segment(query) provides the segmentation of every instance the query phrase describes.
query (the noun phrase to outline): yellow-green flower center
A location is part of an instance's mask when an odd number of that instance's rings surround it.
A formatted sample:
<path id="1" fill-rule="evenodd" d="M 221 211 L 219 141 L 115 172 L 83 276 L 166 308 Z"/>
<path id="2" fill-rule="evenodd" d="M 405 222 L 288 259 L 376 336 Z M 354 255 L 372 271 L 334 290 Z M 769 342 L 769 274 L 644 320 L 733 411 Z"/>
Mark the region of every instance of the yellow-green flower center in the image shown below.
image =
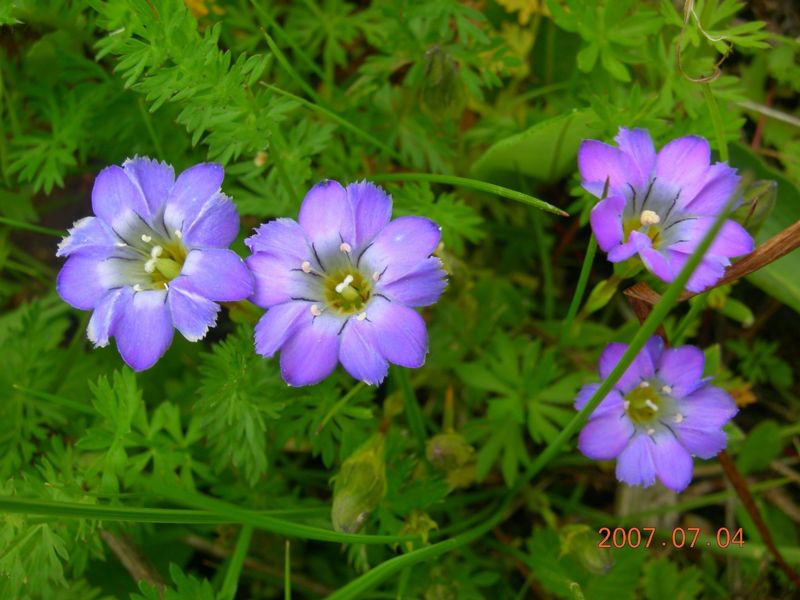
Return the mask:
<path id="1" fill-rule="evenodd" d="M 643 382 L 629 393 L 625 395 L 625 405 L 628 416 L 636 425 L 646 425 L 658 419 L 666 410 L 665 396 L 660 393 L 656 387 L 647 382 Z"/>
<path id="2" fill-rule="evenodd" d="M 180 240 L 170 240 L 155 242 L 149 249 L 149 257 L 144 263 L 144 270 L 149 276 L 152 289 L 161 289 L 166 288 L 168 283 L 179 275 L 187 256 L 187 250 Z M 143 235 L 143 241 L 150 242 Z"/>
<path id="3" fill-rule="evenodd" d="M 372 282 L 363 276 L 356 268 L 347 267 L 327 275 L 324 284 L 324 292 L 326 304 L 341 314 L 349 315 L 363 311 L 372 294 Z"/>

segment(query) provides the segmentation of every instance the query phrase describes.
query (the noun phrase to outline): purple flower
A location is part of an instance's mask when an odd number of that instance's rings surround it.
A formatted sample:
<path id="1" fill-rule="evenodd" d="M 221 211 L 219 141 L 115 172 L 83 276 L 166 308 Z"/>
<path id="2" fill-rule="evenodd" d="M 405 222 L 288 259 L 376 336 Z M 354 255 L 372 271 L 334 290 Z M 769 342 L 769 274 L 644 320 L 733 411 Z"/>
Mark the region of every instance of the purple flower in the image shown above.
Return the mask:
<path id="1" fill-rule="evenodd" d="M 662 280 L 670 282 L 675 278 L 716 218 L 736 192 L 739 180 L 736 170 L 721 161 L 710 165 L 710 149 L 707 140 L 694 136 L 681 137 L 670 142 L 657 153 L 647 130 L 621 128 L 616 138 L 617 148 L 595 140 L 585 140 L 579 149 L 578 160 L 584 189 L 600 198 L 608 181 L 607 197 L 599 202 L 591 211 L 591 224 L 600 248 L 607 252 L 610 262 L 620 262 L 638 254 L 646 267 Z M 685 287 L 690 291 L 698 292 L 716 283 L 730 264 L 730 258 L 747 254 L 753 250 L 753 239 L 742 226 L 731 220 L 726 220 L 715 241 Z"/>
<path id="2" fill-rule="evenodd" d="M 381 188 L 367 182 L 349 184 L 346 188 L 335 181 L 327 180 L 315 185 L 307 194 L 299 211 L 299 222 L 284 218 L 264 224 L 245 242 L 254 253 L 246 260 L 257 281 L 251 301 L 268 310 L 255 329 L 256 352 L 269 358 L 279 350 L 282 376 L 288 384 L 297 386 L 317 383 L 329 375 L 340 361 L 352 376 L 370 384 L 379 384 L 386 376 L 389 362 L 411 368 L 423 365 L 429 344 L 424 319 L 412 308 L 436 303 L 446 284 L 440 259 L 430 256 L 440 241 L 440 228 L 428 218 L 406 216 L 391 221 L 392 200 Z"/>
<path id="3" fill-rule="evenodd" d="M 77 221 L 59 246 L 57 255 L 69 257 L 58 275 L 57 288 L 59 295 L 74 308 L 94 311 L 88 325 L 88 338 L 97 346 L 106 346 L 113 336 L 123 360 L 135 370 L 148 369 L 163 355 L 171 343 L 174 327 L 189 341 L 198 341 L 215 324 L 220 302 L 241 300 L 249 296 L 253 289 L 252 277 L 241 259 L 227 247 L 236 237 L 239 227 L 238 214 L 230 198 L 220 191 L 223 175 L 223 166 L 211 163 L 198 164 L 181 173 L 176 180 L 172 166 L 150 159 L 137 157 L 102 170 L 96 178 L 92 192 L 92 205 L 95 215 Z"/>
<path id="4" fill-rule="evenodd" d="M 704 354 L 698 347 L 688 346 L 665 349 L 662 338 L 654 336 L 648 342 L 608 395 L 598 405 L 580 434 L 578 446 L 583 454 L 595 460 L 617 459 L 616 474 L 619 480 L 630 485 L 651 486 L 657 476 L 664 485 L 676 491 L 685 490 L 692 478 L 692 455 L 708 460 L 726 447 L 726 435 L 722 428 L 737 412 L 737 407 L 729 394 L 720 388 L 709 385 L 703 377 Z M 607 378 L 627 348 L 626 344 L 612 343 L 606 348 L 600 357 L 599 370 L 601 378 Z M 574 407 L 581 410 L 598 388 L 599 384 L 589 384 L 580 389 Z"/>

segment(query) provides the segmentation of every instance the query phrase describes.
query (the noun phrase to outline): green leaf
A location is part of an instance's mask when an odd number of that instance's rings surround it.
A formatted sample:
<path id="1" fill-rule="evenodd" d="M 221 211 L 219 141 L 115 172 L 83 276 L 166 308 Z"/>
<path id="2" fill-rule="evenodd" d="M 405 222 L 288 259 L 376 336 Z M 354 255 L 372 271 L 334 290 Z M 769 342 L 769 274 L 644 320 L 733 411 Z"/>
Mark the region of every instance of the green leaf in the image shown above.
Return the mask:
<path id="1" fill-rule="evenodd" d="M 680 573 L 676 564 L 664 559 L 650 561 L 644 568 L 644 588 L 647 600 L 694 600 L 701 591 L 701 573 L 696 567 L 692 566 L 685 568 Z"/>
<path id="2" fill-rule="evenodd" d="M 785 438 L 781 435 L 780 428 L 776 422 L 771 420 L 762 422 L 753 429 L 746 437 L 737 457 L 737 465 L 742 474 L 752 473 L 767 468 L 772 461 L 778 457 L 786 442 Z"/>
<path id="3" fill-rule="evenodd" d="M 544 182 L 552 182 L 574 170 L 578 147 L 582 140 L 597 135 L 602 129 L 594 111 L 587 109 L 575 111 L 542 121 L 525 131 L 495 143 L 472 165 L 471 172 L 476 178 L 493 180 L 522 174 Z"/>

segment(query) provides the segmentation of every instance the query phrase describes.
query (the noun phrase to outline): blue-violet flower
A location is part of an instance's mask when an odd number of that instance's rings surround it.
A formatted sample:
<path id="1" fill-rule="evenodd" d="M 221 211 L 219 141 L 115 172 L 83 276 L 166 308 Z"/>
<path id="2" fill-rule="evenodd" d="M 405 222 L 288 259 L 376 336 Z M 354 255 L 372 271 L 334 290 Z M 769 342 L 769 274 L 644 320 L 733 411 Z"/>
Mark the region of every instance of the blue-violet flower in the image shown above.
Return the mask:
<path id="1" fill-rule="evenodd" d="M 586 457 L 598 460 L 617 459 L 616 474 L 619 480 L 630 485 L 650 486 L 659 478 L 664 485 L 676 491 L 684 490 L 691 481 L 693 466 L 692 455 L 708 460 L 726 447 L 726 435 L 722 428 L 737 412 L 737 407 L 730 395 L 722 389 L 708 384 L 708 379 L 703 378 L 704 354 L 699 348 L 689 345 L 665 349 L 662 338 L 654 336 L 648 342 L 611 391 L 594 410 L 579 437 L 579 448 Z M 602 353 L 599 363 L 600 377 L 607 378 L 628 347 L 624 344 L 612 343 Z M 574 406 L 580 411 L 599 387 L 599 384 L 588 384 L 581 389 Z"/>
<path id="2" fill-rule="evenodd" d="M 591 211 L 591 224 L 600 248 L 607 253 L 610 262 L 621 262 L 638 254 L 647 269 L 666 282 L 670 282 L 675 278 L 716 218 L 736 192 L 739 180 L 735 169 L 722 162 L 710 164 L 710 149 L 707 140 L 694 135 L 672 140 L 657 153 L 647 130 L 621 128 L 616 138 L 617 148 L 595 140 L 584 140 L 579 150 L 578 161 L 584 189 L 601 198 L 607 182 L 607 195 Z M 697 292 L 715 284 L 722 276 L 731 258 L 750 253 L 753 248 L 753 239 L 742 226 L 728 219 L 687 284 L 686 290 Z"/>
<path id="3" fill-rule="evenodd" d="M 88 325 L 88 337 L 97 346 L 106 346 L 113 336 L 121 356 L 128 365 L 137 370 L 149 369 L 171 345 L 174 327 L 189 341 L 200 340 L 215 323 L 221 301 L 238 301 L 249 296 L 253 289 L 252 277 L 242 260 L 226 247 L 237 237 L 239 218 L 234 203 L 219 190 L 223 179 L 223 166 L 211 163 L 198 164 L 182 172 L 176 179 L 171 165 L 137 156 L 120 166 L 108 166 L 97 175 L 92 192 L 92 206 L 95 215 L 77 221 L 59 246 L 57 255 L 69 257 L 57 277 L 58 295 L 75 308 L 94 311 Z"/>
<path id="4" fill-rule="evenodd" d="M 310 188 L 299 210 L 299 222 L 284 217 L 264 224 L 246 242 L 253 254 L 246 260 L 257 282 L 251 302 L 268 309 L 255 329 L 256 352 L 269 358 L 279 350 L 281 371 L 286 382 L 296 386 L 314 384 L 329 376 L 339 361 L 352 376 L 369 384 L 379 384 L 386 376 L 389 362 L 411 368 L 423 365 L 428 347 L 425 321 L 413 308 L 435 304 L 446 284 L 440 259 L 431 256 L 440 241 L 440 229 L 432 220 L 408 215 L 391 221 L 392 200 L 382 189 L 369 182 L 352 183 L 345 187 L 328 179 Z"/>

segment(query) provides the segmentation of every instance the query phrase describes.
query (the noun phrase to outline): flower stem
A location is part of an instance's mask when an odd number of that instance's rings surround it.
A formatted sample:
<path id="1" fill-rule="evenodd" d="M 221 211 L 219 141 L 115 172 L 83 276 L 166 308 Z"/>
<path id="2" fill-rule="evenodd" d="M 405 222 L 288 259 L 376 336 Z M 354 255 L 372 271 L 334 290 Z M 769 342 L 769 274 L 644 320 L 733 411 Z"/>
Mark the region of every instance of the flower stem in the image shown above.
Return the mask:
<path id="1" fill-rule="evenodd" d="M 569 216 L 568 213 L 546 202 L 528 194 L 490 183 L 478 180 L 455 176 L 427 173 L 407 173 L 372 174 L 368 178 L 374 181 L 424 181 L 471 188 L 533 206 L 541 210 L 561 216 Z"/>
<path id="2" fill-rule="evenodd" d="M 0 223 L 17 229 L 21 229 L 56 237 L 64 237 L 65 232 L 47 227 L 27 223 L 13 219 L 4 217 L 0 217 Z"/>
<path id="3" fill-rule="evenodd" d="M 561 330 L 556 347 L 556 351 L 561 349 L 570 333 L 573 323 L 587 286 L 589 276 L 597 248 L 597 243 L 596 238 L 592 235 L 588 244 L 576 287 L 569 308 L 562 324 Z"/>
<path id="4" fill-rule="evenodd" d="M 392 372 L 403 397 L 406 415 L 408 422 L 409 428 L 416 439 L 418 451 L 421 457 L 425 455 L 427 437 L 425 426 L 424 419 L 410 381 L 410 378 L 407 370 L 400 367 L 392 367 Z"/>
<path id="5" fill-rule="evenodd" d="M 707 293 L 697 297 L 697 299 L 690 303 L 690 307 L 687 313 L 677 326 L 672 336 L 672 341 L 673 345 L 678 346 L 683 342 L 687 329 L 703 311 L 706 305 Z"/>
<path id="6" fill-rule="evenodd" d="M 239 579 L 252 537 L 253 531 L 252 526 L 246 525 L 242 527 L 237 541 L 234 552 L 230 560 L 218 597 L 221 600 L 235 600 Z"/>
<path id="7" fill-rule="evenodd" d="M 721 161 L 727 163 L 729 160 L 729 153 L 724 131 L 724 127 L 721 115 L 715 98 L 712 91 L 709 83 L 703 83 L 701 86 L 705 100 L 708 106 L 714 129 Z"/>

